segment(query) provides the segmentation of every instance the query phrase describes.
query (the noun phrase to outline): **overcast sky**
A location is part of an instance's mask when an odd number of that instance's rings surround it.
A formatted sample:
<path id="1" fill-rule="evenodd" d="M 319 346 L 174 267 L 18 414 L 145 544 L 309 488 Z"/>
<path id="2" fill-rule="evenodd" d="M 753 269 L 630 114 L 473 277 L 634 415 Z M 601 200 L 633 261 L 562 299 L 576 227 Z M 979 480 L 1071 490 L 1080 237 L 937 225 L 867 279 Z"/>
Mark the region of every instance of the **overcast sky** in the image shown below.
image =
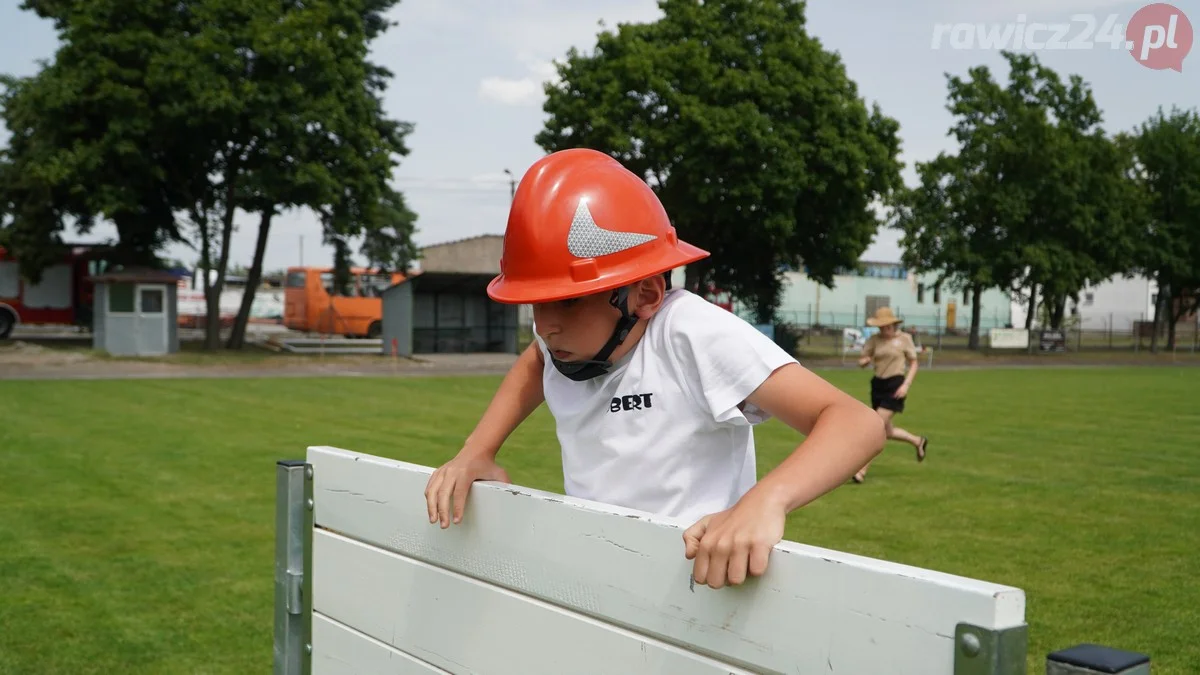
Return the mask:
<path id="1" fill-rule="evenodd" d="M 402 0 L 390 17 L 399 23 L 375 43 L 373 59 L 396 73 L 384 101 L 390 116 L 415 123 L 409 142 L 412 152 L 395 171 L 395 182 L 418 215 L 417 243 L 425 245 L 486 233 L 503 233 L 510 198 L 506 168 L 518 177 L 543 154 L 533 141 L 543 122 L 541 82 L 554 75 L 550 60 L 562 57 L 571 45 L 590 52 L 600 23 L 653 21 L 660 14 L 655 0 Z M 944 72 L 962 74 L 974 64 L 988 64 L 1002 79 L 1006 74 L 998 48 L 963 48 L 966 28 L 937 28 L 938 24 L 988 24 L 1002 30 L 1006 24 L 1071 23 L 1062 41 L 1079 40 L 1085 28 L 1084 14 L 1095 18 L 1095 39 L 1111 15 L 1121 34 L 1144 3 L 1084 0 L 868 0 L 838 2 L 823 0 L 808 5 L 809 31 L 828 48 L 840 53 L 861 94 L 900 121 L 905 180 L 913 182 L 912 164 L 950 148 Z M 1161 106 L 1196 106 L 1200 100 L 1200 57 L 1184 56 L 1182 72 L 1146 68 L 1128 51 L 1099 42 L 1087 49 L 1038 49 L 1041 60 L 1063 74 L 1078 73 L 1092 85 L 1109 130 L 1131 129 Z M 36 73 L 38 60 L 52 58 L 58 41 L 50 23 L 17 8 L 18 0 L 0 0 L 0 71 L 23 75 Z M 268 270 L 299 264 L 331 265 L 332 249 L 320 244 L 320 228 L 308 211 L 297 211 L 275 218 L 266 259 Z M 235 235 L 231 260 L 248 265 L 254 249 L 255 221 L 245 221 Z M 897 234 L 882 230 L 864 259 L 898 260 Z M 1177 24 L 1176 42 L 1181 50 L 1191 39 L 1190 24 Z M 175 246 L 167 253 L 190 262 L 197 257 L 188 249 Z M 115 235 L 105 227 L 78 241 L 95 241 Z M 1200 18 L 1200 5 L 1191 0 L 1178 7 Z M 1055 36 L 1049 31 L 1032 34 L 1033 46 Z M 943 48 L 932 48 L 939 33 Z"/>

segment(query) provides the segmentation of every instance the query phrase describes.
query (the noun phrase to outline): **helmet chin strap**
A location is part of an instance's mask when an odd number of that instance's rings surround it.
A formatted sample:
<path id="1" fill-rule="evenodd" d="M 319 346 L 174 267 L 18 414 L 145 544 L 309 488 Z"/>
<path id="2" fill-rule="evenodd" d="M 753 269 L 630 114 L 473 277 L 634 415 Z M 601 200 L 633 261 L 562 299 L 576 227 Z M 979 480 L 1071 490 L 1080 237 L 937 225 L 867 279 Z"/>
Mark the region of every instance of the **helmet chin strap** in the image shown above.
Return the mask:
<path id="1" fill-rule="evenodd" d="M 613 292 L 609 302 L 621 312 L 621 318 L 617 321 L 612 334 L 607 342 L 593 358 L 579 361 L 561 361 L 551 356 L 551 360 L 558 371 L 573 381 L 585 381 L 607 373 L 613 364 L 608 359 L 611 354 L 627 337 L 638 319 L 636 315 L 630 314 L 627 307 L 628 287 L 621 287 Z"/>

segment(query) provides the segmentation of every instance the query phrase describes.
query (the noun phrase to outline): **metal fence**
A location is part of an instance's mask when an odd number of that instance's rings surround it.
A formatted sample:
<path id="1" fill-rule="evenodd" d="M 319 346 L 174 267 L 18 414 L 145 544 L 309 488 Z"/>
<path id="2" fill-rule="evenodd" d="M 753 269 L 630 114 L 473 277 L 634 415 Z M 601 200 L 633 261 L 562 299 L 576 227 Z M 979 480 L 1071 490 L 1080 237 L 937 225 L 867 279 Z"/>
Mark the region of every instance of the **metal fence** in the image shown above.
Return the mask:
<path id="1" fill-rule="evenodd" d="M 1028 352 L 1149 351 L 1154 346 L 1152 322 L 1136 322 L 1131 326 L 1123 327 L 1118 323 L 1108 323 L 1102 327 L 1089 327 L 1079 322 L 1067 321 L 1063 329 L 1056 331 L 1036 327 L 1031 330 Z M 796 350 L 810 354 L 841 354 L 844 342 L 843 329 L 862 330 L 865 324 L 847 322 L 812 324 L 799 321 L 788 321 L 784 315 L 775 332 L 790 332 Z M 925 322 L 907 317 L 902 329 L 910 333 L 919 347 L 927 347 L 937 350 L 965 350 L 969 348 L 970 324 L 949 328 L 943 322 Z M 1194 320 L 1176 325 L 1174 346 L 1168 346 L 1167 326 L 1160 327 L 1156 348 L 1160 351 L 1191 352 L 1200 351 L 1200 325 Z M 990 350 L 989 333 L 992 328 L 1005 328 L 1005 324 L 981 321 L 978 346 L 983 350 Z M 1005 352 L 1012 353 L 1014 349 L 1004 348 Z"/>
<path id="2" fill-rule="evenodd" d="M 865 306 L 856 305 L 849 311 L 835 311 L 825 310 L 810 304 L 807 308 L 777 311 L 777 322 L 801 327 L 830 328 L 863 328 L 873 312 Z M 897 316 L 904 318 L 905 326 L 923 326 L 932 329 L 939 326 L 944 327 L 952 323 L 960 330 L 969 330 L 972 315 L 970 306 L 956 308 L 953 319 L 947 316 L 940 306 L 931 310 L 925 307 L 907 308 L 897 305 L 890 307 Z M 980 323 L 982 330 L 1005 327 L 1010 318 L 1007 310 L 1002 314 L 1000 309 L 985 307 L 981 309 Z M 743 316 L 748 320 L 753 321 L 753 317 Z"/>
<path id="3" fill-rule="evenodd" d="M 1066 317 L 1061 331 L 1051 331 L 1035 325 L 1030 334 L 1030 352 L 1047 351 L 1149 351 L 1153 344 L 1153 322 L 1142 315 L 1112 313 L 1106 316 Z M 860 306 L 849 312 L 816 311 L 811 305 L 807 310 L 778 311 L 774 330 L 777 342 L 790 349 L 810 355 L 840 355 L 843 351 L 844 329 L 863 330 L 870 315 Z M 903 330 L 912 334 L 917 345 L 937 350 L 965 350 L 969 348 L 971 312 L 969 307 L 958 308 L 952 328 L 941 310 L 907 312 L 898 305 L 893 311 L 904 319 Z M 1166 324 L 1159 328 L 1158 351 L 1193 352 L 1200 351 L 1200 314 L 1177 324 L 1174 348 L 1168 347 L 1168 332 Z M 979 348 L 989 350 L 989 332 L 994 328 L 1014 328 L 1008 324 L 1008 314 L 985 308 L 981 311 Z M 523 321 L 518 328 L 517 352 L 523 350 L 532 340 L 532 328 Z M 756 324 L 752 316 L 741 315 L 743 319 Z"/>

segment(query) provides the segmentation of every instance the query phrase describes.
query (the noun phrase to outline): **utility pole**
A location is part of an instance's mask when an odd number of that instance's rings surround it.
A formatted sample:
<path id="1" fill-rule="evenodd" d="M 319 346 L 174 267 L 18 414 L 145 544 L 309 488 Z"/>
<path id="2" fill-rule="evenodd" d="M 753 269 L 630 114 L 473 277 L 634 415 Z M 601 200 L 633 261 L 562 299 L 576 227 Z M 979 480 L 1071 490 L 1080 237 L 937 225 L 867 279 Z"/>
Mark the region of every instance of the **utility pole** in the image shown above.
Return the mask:
<path id="1" fill-rule="evenodd" d="M 515 192 L 516 182 L 515 178 L 512 173 L 509 169 L 505 168 L 503 172 L 509 176 L 510 186 L 510 202 L 515 200 Z"/>

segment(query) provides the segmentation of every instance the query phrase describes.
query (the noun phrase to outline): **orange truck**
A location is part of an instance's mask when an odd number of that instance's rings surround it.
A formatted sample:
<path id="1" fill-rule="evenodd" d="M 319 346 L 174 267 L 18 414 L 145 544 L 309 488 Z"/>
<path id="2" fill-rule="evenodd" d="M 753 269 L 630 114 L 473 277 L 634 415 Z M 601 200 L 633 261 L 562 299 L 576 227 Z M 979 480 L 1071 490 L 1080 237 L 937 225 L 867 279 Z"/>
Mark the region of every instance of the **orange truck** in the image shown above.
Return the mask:
<path id="1" fill-rule="evenodd" d="M 333 268 L 289 267 L 286 276 L 284 304 L 284 325 L 289 329 L 303 332 L 356 337 L 379 338 L 382 331 L 382 294 L 385 289 L 406 279 L 402 273 L 382 273 L 377 270 L 362 268 L 352 268 L 348 295 L 333 295 Z"/>

